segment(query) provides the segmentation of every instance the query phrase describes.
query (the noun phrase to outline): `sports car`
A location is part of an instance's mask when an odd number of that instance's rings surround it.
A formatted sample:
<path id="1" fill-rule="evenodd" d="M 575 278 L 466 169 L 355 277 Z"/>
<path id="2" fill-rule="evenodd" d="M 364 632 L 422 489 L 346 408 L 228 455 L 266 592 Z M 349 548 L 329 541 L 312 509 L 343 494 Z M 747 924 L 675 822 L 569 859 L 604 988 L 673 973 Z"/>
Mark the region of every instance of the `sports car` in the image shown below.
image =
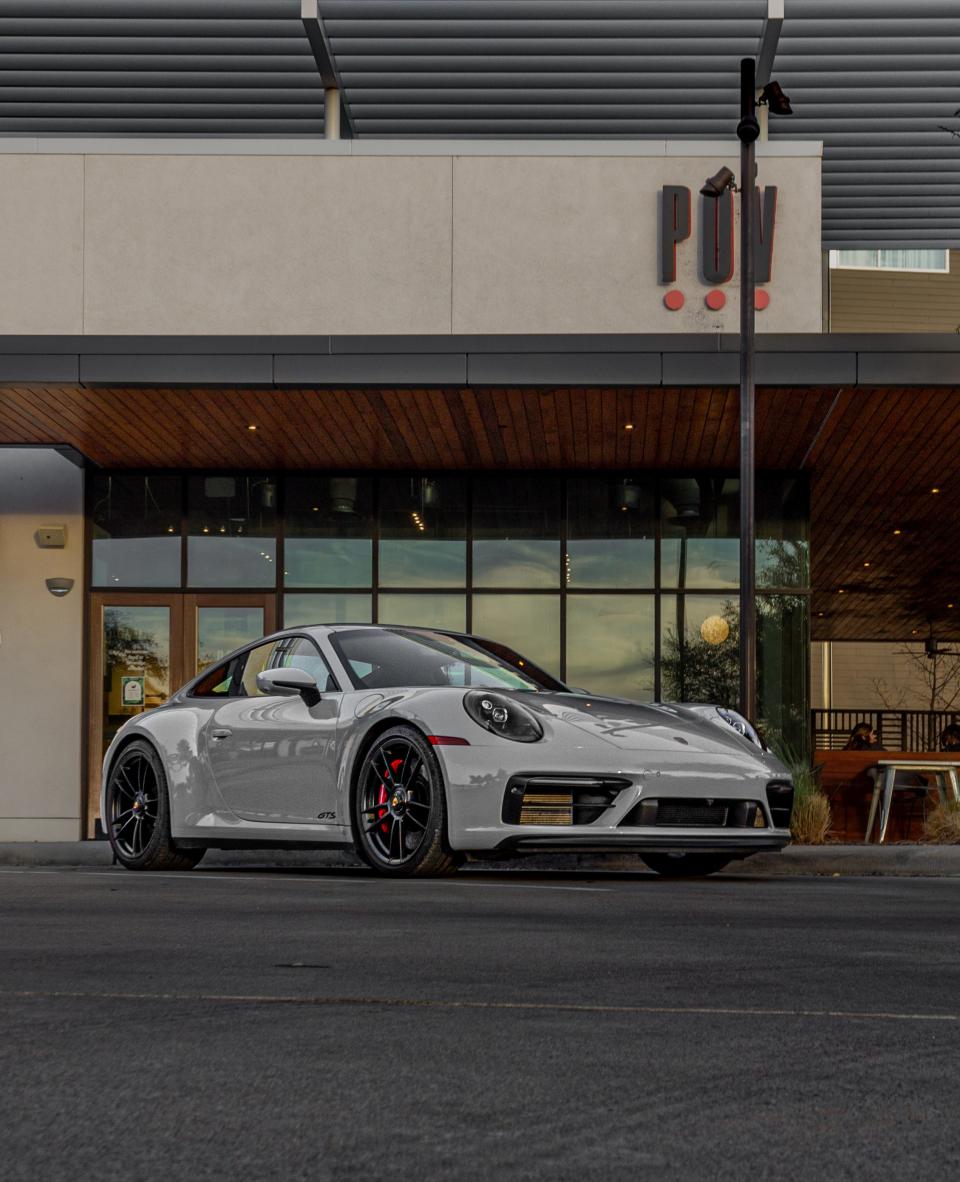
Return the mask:
<path id="1" fill-rule="evenodd" d="M 788 841 L 793 792 L 790 775 L 738 713 L 712 705 L 643 704 L 569 688 L 505 645 L 468 635 L 413 627 L 338 625 L 287 629 L 243 647 L 196 677 L 159 707 L 130 717 L 109 745 L 102 768 L 101 819 L 118 861 L 130 869 L 190 869 L 208 848 L 353 847 L 370 868 L 388 876 L 450 873 L 466 858 L 511 857 L 524 852 L 636 852 L 651 869 L 666 875 L 704 875 L 760 850 L 780 850 Z"/>

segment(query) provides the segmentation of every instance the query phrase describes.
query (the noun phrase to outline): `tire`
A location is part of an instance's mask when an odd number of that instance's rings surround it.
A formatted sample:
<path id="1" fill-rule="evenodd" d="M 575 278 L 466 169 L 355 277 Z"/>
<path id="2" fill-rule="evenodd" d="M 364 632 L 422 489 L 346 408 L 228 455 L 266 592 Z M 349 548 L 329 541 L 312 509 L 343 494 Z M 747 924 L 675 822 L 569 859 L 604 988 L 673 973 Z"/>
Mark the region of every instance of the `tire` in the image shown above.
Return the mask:
<path id="1" fill-rule="evenodd" d="M 703 877 L 714 873 L 724 868 L 732 859 L 722 854 L 701 854 L 693 853 L 681 854 L 652 853 L 640 855 L 642 860 L 652 871 L 663 877 Z"/>
<path id="2" fill-rule="evenodd" d="M 358 764 L 352 801 L 352 816 L 354 844 L 359 857 L 377 873 L 390 877 L 437 876 L 454 873 L 463 858 L 450 848 L 447 836 L 447 809 L 442 771 L 435 754 L 420 732 L 411 726 L 399 725 L 378 736 Z"/>
<path id="3" fill-rule="evenodd" d="M 182 871 L 193 869 L 204 855 L 205 849 L 177 849 L 170 835 L 170 819 L 169 796 L 163 767 L 155 749 L 147 741 L 135 740 L 123 749 L 113 762 L 107 784 L 106 807 L 108 839 L 118 862 L 129 870 Z"/>

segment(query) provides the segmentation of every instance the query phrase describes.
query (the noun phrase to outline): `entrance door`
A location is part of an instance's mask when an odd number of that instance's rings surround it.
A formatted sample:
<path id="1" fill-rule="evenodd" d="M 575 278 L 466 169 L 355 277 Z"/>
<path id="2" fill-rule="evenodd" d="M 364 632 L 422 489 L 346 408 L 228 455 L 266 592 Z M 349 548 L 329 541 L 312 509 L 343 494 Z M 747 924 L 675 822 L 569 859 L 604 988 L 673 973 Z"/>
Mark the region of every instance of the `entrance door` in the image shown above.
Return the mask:
<path id="1" fill-rule="evenodd" d="M 91 594 L 90 659 L 90 734 L 87 803 L 87 836 L 96 836 L 102 759 L 110 742 L 130 716 L 159 705 L 173 692 L 222 655 L 275 629 L 275 596 L 271 594 L 212 594 L 196 595 L 100 592 Z"/>
<path id="2" fill-rule="evenodd" d="M 91 596 L 90 663 L 89 701 L 90 705 L 90 730 L 87 805 L 87 836 L 94 837 L 99 808 L 99 794 L 102 760 L 108 746 L 119 729 L 131 716 L 159 705 L 183 682 L 182 599 L 179 595 L 119 593 L 95 593 Z"/>

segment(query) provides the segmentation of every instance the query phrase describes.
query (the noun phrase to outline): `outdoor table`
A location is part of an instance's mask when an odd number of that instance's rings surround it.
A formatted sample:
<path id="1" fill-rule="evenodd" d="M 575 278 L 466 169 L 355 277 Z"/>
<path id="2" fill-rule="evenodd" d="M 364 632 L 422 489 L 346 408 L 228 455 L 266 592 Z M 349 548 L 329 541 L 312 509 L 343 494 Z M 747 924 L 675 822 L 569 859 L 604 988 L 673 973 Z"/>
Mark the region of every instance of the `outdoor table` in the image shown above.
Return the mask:
<path id="1" fill-rule="evenodd" d="M 878 800 L 880 804 L 880 827 L 878 843 L 884 843 L 890 816 L 893 792 L 897 790 L 916 790 L 920 785 L 899 784 L 895 783 L 898 772 L 905 771 L 932 774 L 936 776 L 936 784 L 942 804 L 946 802 L 946 790 L 944 781 L 948 781 L 954 801 L 960 804 L 960 760 L 954 761 L 940 760 L 936 762 L 912 759 L 893 759 L 877 759 L 875 766 L 874 785 L 864 841 L 869 844 L 877 812 Z"/>

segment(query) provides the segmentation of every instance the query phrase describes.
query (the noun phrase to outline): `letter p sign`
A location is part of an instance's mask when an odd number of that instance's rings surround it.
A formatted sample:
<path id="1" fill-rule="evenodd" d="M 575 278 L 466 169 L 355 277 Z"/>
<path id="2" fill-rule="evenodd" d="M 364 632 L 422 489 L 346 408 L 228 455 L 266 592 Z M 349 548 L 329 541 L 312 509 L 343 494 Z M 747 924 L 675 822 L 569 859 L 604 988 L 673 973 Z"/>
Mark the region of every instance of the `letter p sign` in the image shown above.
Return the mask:
<path id="1" fill-rule="evenodd" d="M 691 190 L 684 186 L 668 186 L 663 187 L 661 194 L 660 239 L 660 283 L 674 283 L 677 277 L 676 248 L 679 243 L 689 238 L 691 231 Z"/>

